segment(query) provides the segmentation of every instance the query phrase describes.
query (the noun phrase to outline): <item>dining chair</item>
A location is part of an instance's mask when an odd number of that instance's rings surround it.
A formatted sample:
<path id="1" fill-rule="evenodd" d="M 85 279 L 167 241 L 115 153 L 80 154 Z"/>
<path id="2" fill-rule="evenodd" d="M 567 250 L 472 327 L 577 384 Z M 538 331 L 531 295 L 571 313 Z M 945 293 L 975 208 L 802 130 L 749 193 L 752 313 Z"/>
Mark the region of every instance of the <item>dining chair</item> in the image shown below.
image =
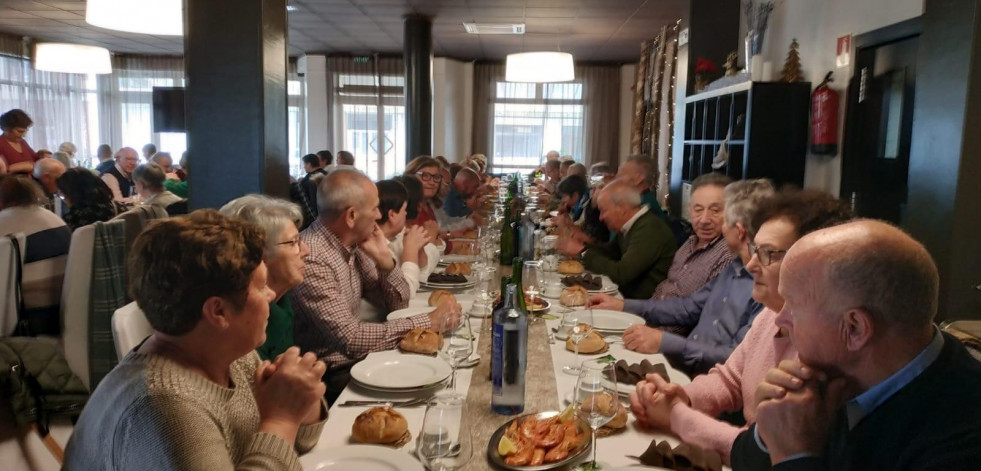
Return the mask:
<path id="1" fill-rule="evenodd" d="M 93 254 L 95 235 L 95 225 L 86 225 L 75 230 L 72 236 L 64 278 L 61 303 L 62 335 L 66 359 L 70 368 L 90 390 L 89 377 L 88 331 Z"/>
<path id="2" fill-rule="evenodd" d="M 152 334 L 153 330 L 142 310 L 138 307 L 137 303 L 134 301 L 115 311 L 112 317 L 112 331 L 114 342 L 118 356 L 121 359 L 134 348 L 150 335 Z"/>

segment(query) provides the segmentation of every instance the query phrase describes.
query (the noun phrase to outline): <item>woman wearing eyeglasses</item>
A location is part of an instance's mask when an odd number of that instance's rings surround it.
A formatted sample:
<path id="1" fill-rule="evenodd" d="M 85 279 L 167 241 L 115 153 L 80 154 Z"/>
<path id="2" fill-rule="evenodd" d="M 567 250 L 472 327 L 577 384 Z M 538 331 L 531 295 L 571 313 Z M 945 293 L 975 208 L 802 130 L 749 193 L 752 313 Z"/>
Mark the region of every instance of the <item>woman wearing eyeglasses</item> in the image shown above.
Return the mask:
<path id="1" fill-rule="evenodd" d="M 440 206 L 439 194 L 443 180 L 440 163 L 430 156 L 420 156 L 411 160 L 406 166 L 405 175 L 416 177 L 421 182 L 423 190 L 423 198 L 417 209 L 416 218 L 406 222 L 410 225 L 421 225 L 425 227 L 432 233 L 439 233 L 439 228 L 434 209 Z"/>
<path id="2" fill-rule="evenodd" d="M 845 204 L 826 193 L 810 190 L 793 190 L 782 192 L 763 202 L 752 219 L 752 227 L 759 228 L 749 248 L 751 256 L 746 268 L 754 277 L 752 296 L 765 307 L 756 317 L 749 331 L 724 364 L 718 364 L 706 374 L 697 377 L 686 387 L 665 383 L 658 377 L 649 376 L 652 382 L 642 381 L 630 396 L 632 410 L 642 426 L 672 431 L 687 443 L 718 451 L 728 465 L 730 450 L 738 434 L 756 420 L 757 406 L 754 393 L 768 371 L 785 359 L 796 359 L 797 353 L 788 334 L 777 326 L 775 320 L 785 302 L 778 292 L 781 262 L 788 249 L 800 238 L 811 232 L 849 221 L 853 216 Z M 715 418 L 721 414 L 738 412 L 741 408 L 747 426 L 739 427 Z"/>
<path id="3" fill-rule="evenodd" d="M 263 360 L 273 360 L 294 344 L 293 333 L 293 311 L 290 299 L 286 294 L 304 279 L 305 261 L 310 252 L 309 248 L 299 237 L 298 227 L 302 222 L 302 213 L 299 206 L 291 202 L 257 194 L 251 194 L 236 199 L 223 206 L 220 211 L 224 216 L 240 218 L 261 228 L 265 234 L 266 245 L 263 258 L 268 271 L 267 286 L 276 294 L 269 306 L 269 317 L 266 329 L 266 341 L 256 350 Z"/>

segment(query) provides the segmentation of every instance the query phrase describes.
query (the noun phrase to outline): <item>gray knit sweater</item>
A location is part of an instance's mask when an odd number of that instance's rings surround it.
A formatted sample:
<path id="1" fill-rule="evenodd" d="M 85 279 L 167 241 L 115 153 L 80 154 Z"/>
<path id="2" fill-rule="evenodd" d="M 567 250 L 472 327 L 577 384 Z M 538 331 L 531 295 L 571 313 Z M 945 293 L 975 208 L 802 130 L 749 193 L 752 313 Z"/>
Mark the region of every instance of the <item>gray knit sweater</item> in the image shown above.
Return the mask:
<path id="1" fill-rule="evenodd" d="M 254 351 L 234 362 L 230 368 L 231 388 L 225 388 L 161 356 L 130 352 L 98 386 L 80 417 L 66 450 L 64 470 L 73 470 L 299 470 L 298 454 L 311 449 L 319 439 L 324 422 L 300 427 L 295 444 L 290 444 L 275 435 L 258 432 L 260 417 L 251 386 L 254 372 L 261 361 Z"/>

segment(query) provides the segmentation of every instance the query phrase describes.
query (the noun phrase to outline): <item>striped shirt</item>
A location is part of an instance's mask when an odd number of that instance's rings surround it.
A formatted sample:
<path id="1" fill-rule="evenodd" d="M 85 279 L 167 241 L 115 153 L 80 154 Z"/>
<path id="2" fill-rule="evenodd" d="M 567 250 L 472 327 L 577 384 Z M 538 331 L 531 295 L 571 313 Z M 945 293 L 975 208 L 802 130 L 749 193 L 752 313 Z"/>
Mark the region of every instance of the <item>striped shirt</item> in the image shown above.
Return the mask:
<path id="1" fill-rule="evenodd" d="M 658 300 L 688 296 L 717 277 L 722 270 L 736 259 L 736 254 L 731 251 L 721 234 L 704 247 L 697 249 L 698 239 L 696 235 L 692 235 L 676 252 L 666 279 L 656 287 L 652 298 Z"/>
<path id="2" fill-rule="evenodd" d="M 304 281 L 292 291 L 294 310 L 294 339 L 302 351 L 312 351 L 332 369 L 356 363 L 371 353 L 394 348 L 407 332 L 415 327 L 430 328 L 430 321 L 426 314 L 382 323 L 361 322 L 358 312 L 362 296 L 374 303 L 381 303 L 387 311 L 405 308 L 412 294 L 399 267 L 387 273 L 380 273 L 372 259 L 358 248 L 348 248 L 318 219 L 299 235 L 310 248 L 311 255 L 307 259 Z"/>

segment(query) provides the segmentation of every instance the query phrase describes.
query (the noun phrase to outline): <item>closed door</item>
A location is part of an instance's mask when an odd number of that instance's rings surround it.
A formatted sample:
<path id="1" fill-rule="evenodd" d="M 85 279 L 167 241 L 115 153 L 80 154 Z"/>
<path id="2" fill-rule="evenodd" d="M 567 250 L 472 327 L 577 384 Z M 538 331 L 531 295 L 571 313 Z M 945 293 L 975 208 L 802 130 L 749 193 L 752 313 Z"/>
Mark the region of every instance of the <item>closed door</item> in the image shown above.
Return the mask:
<path id="1" fill-rule="evenodd" d="M 900 225 L 907 200 L 907 186 L 916 76 L 918 34 L 901 39 L 858 48 L 855 74 L 850 83 L 846 137 L 844 151 L 841 196 L 850 201 L 855 211 L 862 217 L 883 219 Z"/>

